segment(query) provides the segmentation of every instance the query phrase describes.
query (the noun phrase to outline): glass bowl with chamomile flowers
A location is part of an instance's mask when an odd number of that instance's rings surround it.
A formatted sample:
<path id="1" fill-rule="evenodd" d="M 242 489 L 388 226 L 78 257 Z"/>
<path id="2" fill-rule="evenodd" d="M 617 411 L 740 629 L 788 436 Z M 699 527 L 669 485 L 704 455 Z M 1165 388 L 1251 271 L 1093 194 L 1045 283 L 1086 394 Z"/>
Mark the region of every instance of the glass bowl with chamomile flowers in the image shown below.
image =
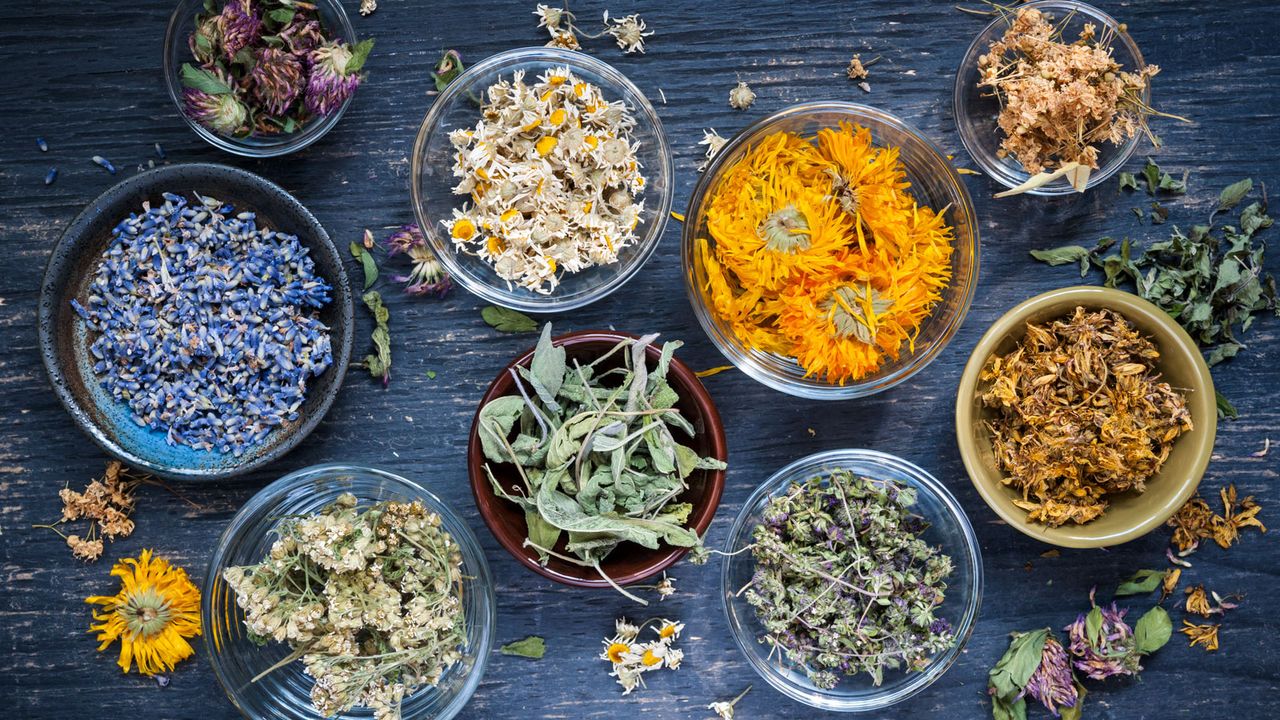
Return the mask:
<path id="1" fill-rule="evenodd" d="M 337 124 L 364 78 L 363 68 L 374 43 L 370 38 L 358 42 L 349 18 L 338 0 L 295 2 L 291 0 L 180 0 L 170 19 L 164 43 L 164 72 L 168 93 L 193 131 L 213 146 L 236 155 L 259 158 L 285 155 L 311 145 Z"/>
<path id="2" fill-rule="evenodd" d="M 330 464 L 302 469 L 273 482 L 249 500 L 233 518 L 217 544 L 208 568 L 201 609 L 206 649 L 213 671 L 229 698 L 245 717 L 290 720 L 353 718 L 446 720 L 458 714 L 479 685 L 493 644 L 496 606 L 490 573 L 481 547 L 466 523 L 438 498 L 415 481 L 373 468 Z"/>
<path id="3" fill-rule="evenodd" d="M 978 273 L 979 235 L 971 200 L 956 171 L 933 143 L 899 118 L 867 106 L 836 101 L 799 104 L 758 121 L 738 133 L 717 153 L 693 192 L 683 233 L 683 267 L 687 292 L 699 322 L 720 351 L 745 374 L 774 389 L 805 398 L 837 400 L 866 396 L 901 383 L 937 357 L 962 323 L 971 302 Z"/>
<path id="4" fill-rule="evenodd" d="M 757 488 L 744 505 L 732 527 L 724 549 L 721 594 L 732 635 L 751 667 L 775 689 L 802 703 L 827 711 L 860 712 L 880 710 L 918 694 L 939 678 L 958 659 L 971 634 L 979 612 L 983 575 L 978 539 L 960 505 L 942 483 L 909 461 L 873 450 L 847 449 L 816 453 L 783 467 Z"/>
<path id="5" fill-rule="evenodd" d="M 584 306 L 615 291 L 639 272 L 659 242 L 670 210 L 672 195 L 672 163 L 663 127 L 651 103 L 634 84 L 614 68 L 584 53 L 538 47 L 515 49 L 494 55 L 461 72 L 435 99 L 417 135 L 411 169 L 412 200 L 419 224 L 450 275 L 469 291 L 494 304 L 526 312 L 558 312 Z"/>

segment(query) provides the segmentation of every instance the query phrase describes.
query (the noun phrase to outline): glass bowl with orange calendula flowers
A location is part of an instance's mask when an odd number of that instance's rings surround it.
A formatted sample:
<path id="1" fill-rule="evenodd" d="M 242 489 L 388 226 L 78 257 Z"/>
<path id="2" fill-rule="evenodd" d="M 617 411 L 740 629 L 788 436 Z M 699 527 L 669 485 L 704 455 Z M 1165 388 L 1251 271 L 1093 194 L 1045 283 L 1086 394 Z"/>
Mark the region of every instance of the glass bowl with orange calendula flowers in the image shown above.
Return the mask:
<path id="1" fill-rule="evenodd" d="M 835 101 L 800 104 L 763 119 L 739 132 L 716 155 L 692 195 L 683 236 L 683 261 L 686 286 L 697 317 L 712 340 L 733 364 L 758 381 L 789 394 L 816 399 L 848 399 L 882 391 L 907 379 L 935 358 L 959 328 L 971 302 L 978 272 L 979 236 L 971 200 L 949 160 L 923 135 L 896 117 L 867 106 Z"/>

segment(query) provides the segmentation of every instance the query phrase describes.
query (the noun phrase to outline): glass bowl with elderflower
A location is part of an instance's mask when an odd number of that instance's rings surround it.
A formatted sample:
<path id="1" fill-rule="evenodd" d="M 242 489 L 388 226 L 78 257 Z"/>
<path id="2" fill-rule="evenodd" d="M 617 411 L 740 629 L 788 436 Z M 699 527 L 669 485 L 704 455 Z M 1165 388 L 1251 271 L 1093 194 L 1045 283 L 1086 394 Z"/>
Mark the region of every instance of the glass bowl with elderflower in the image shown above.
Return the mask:
<path id="1" fill-rule="evenodd" d="M 583 306 L 614 292 L 638 272 L 657 246 L 669 214 L 672 196 L 672 163 L 663 127 L 652 105 L 631 81 L 607 64 L 580 52 L 541 47 L 513 49 L 490 57 L 463 71 L 436 98 L 419 129 L 412 157 L 411 190 L 416 216 L 431 246 L 452 277 L 467 290 L 496 305 L 528 312 L 559 312 Z"/>
<path id="2" fill-rule="evenodd" d="M 209 563 L 202 600 L 205 648 L 215 675 L 229 698 L 245 717 L 284 720 L 354 718 L 446 720 L 458 714 L 478 687 L 495 638 L 496 606 L 490 573 L 480 544 L 465 522 L 442 501 L 415 481 L 373 468 L 332 464 L 302 469 L 273 482 L 244 504 L 225 530 Z"/>
<path id="3" fill-rule="evenodd" d="M 859 712 L 880 710 L 924 691 L 957 660 L 977 620 L 984 577 L 977 537 L 959 504 L 942 483 L 909 461 L 871 450 L 845 449 L 819 453 L 798 460 L 777 471 L 748 498 L 730 530 L 723 560 L 721 594 L 733 638 L 753 669 L 775 689 L 800 702 L 826 711 Z"/>
<path id="4" fill-rule="evenodd" d="M 869 106 L 834 101 L 800 104 L 760 120 L 741 131 L 717 153 L 693 192 L 683 232 L 683 268 L 687 293 L 700 324 L 727 359 L 752 378 L 776 390 L 811 399 L 839 400 L 865 396 L 893 387 L 927 366 L 951 340 L 969 309 L 978 275 L 979 235 L 970 197 L 954 168 L 930 140 L 898 118 Z"/>

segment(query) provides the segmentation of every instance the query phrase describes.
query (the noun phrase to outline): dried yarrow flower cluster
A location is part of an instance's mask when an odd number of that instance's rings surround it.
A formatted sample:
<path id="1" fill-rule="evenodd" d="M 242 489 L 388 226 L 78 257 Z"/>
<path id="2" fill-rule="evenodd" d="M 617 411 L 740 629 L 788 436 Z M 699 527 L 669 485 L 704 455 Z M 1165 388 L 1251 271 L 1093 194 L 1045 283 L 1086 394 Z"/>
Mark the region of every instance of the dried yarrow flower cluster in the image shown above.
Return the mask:
<path id="1" fill-rule="evenodd" d="M 441 517 L 419 502 L 382 502 L 360 510 L 355 497 L 346 493 L 317 514 L 283 519 L 267 558 L 257 565 L 230 567 L 223 574 L 245 616 L 244 621 L 251 638 L 263 644 L 269 640 L 288 643 L 315 681 L 311 694 L 313 706 L 326 717 L 341 714 L 358 705 L 372 709 L 377 720 L 399 719 L 401 701 L 421 688 L 434 686 L 461 657 L 466 641 L 461 554 L 455 541 L 441 526 Z"/>
<path id="2" fill-rule="evenodd" d="M 1001 105 L 998 123 L 1005 136 L 998 155 L 1014 155 L 1029 174 L 1071 163 L 1097 169 L 1100 142 L 1117 144 L 1146 130 L 1146 120 L 1154 111 L 1142 100 L 1151 78 L 1159 72 L 1159 67 L 1150 64 L 1134 72 L 1126 71 L 1112 56 L 1110 29 L 1098 37 L 1096 25 L 1086 23 L 1075 42 L 1064 41 L 1061 26 L 1055 26 L 1046 14 L 1035 8 L 1021 8 L 1012 19 L 1007 30 L 978 60 L 980 75 L 979 87 L 992 89 Z"/>
<path id="3" fill-rule="evenodd" d="M 1013 351 L 989 359 L 980 376 L 986 385 L 980 400 L 993 413 L 987 423 L 998 468 L 1003 474 L 1002 482 L 1023 494 L 1015 503 L 1028 512 L 1028 520 L 1054 526 L 1086 523 L 1105 513 L 1111 495 L 1131 491 L 1140 492 L 1167 460 L 1174 441 L 1194 426 L 1184 396 L 1160 378 L 1155 366 L 1160 351 L 1122 316 L 1108 309 L 1090 311 L 1078 306 L 1071 315 L 1043 324 L 1027 323 L 1025 336 Z"/>
<path id="4" fill-rule="evenodd" d="M 188 115 L 215 133 L 238 137 L 296 132 L 315 119 L 335 112 L 350 98 L 362 80 L 361 70 L 373 45 L 372 39 L 351 45 L 333 37 L 313 4 L 291 0 L 227 0 L 219 11 L 212 0 L 205 0 L 205 12 L 197 16 L 196 25 L 188 40 L 195 62 L 182 65 L 183 98 Z"/>
<path id="5" fill-rule="evenodd" d="M 52 529 L 64 538 L 74 557 L 88 561 L 97 560 L 104 552 L 104 541 L 130 536 L 136 526 L 130 517 L 135 508 L 135 489 L 147 476 L 134 474 L 120 462 L 115 460 L 108 462 L 103 478 L 93 480 L 79 493 L 66 486 L 58 493 L 63 505 L 60 519 L 53 524 L 36 526 Z M 58 529 L 61 524 L 86 520 L 90 524 L 83 536 L 77 533 L 65 534 Z"/>
<path id="6" fill-rule="evenodd" d="M 755 609 L 765 631 L 759 639 L 788 662 L 801 667 L 816 687 L 833 689 L 843 677 L 866 672 L 878 686 L 887 670 L 919 671 L 930 665 L 931 655 L 948 647 L 955 640 L 949 620 L 935 616 L 953 570 L 951 558 L 921 538 L 929 524 L 913 511 L 917 491 L 894 481 L 866 478 L 838 468 L 791 485 L 784 493 L 770 500 L 753 535 L 752 554 L 756 563 L 751 582 L 739 591 Z"/>
<path id="7" fill-rule="evenodd" d="M 560 275 L 617 262 L 620 251 L 638 241 L 635 232 L 645 207 L 637 198 L 647 185 L 637 157 L 638 144 L 632 136 L 635 121 L 623 101 L 607 101 L 599 88 L 578 78 L 565 66 L 545 71 L 532 86 L 525 83 L 523 71 L 490 87 L 475 128 L 454 130 L 449 136 L 456 151 L 452 174 L 460 179 L 453 193 L 470 196 L 472 202 L 454 210 L 452 218 L 443 221 L 459 251 L 476 255 L 492 265 L 500 278 L 534 292 L 549 294 L 558 286 Z"/>
<path id="8" fill-rule="evenodd" d="M 637 626 L 622 618 L 615 621 L 615 634 L 603 641 L 604 649 L 599 657 L 612 665 L 610 674 L 623 688 L 624 696 L 644 685 L 643 674 L 664 668 L 674 670 L 679 668 L 684 656 L 683 651 L 673 646 L 684 628 L 684 623 L 663 619 L 651 619 Z M 640 637 L 646 628 L 652 629 L 656 637 L 641 641 Z"/>

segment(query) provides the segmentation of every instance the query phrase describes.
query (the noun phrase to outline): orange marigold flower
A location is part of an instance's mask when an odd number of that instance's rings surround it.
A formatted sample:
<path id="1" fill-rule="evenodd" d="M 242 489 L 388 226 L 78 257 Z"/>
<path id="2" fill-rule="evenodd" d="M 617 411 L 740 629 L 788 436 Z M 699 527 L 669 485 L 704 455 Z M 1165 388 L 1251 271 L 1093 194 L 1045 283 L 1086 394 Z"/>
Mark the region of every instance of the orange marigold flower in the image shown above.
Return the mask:
<path id="1" fill-rule="evenodd" d="M 183 569 L 172 565 L 162 558 L 153 557 L 152 551 L 144 550 L 138 558 L 125 558 L 113 567 L 111 574 L 120 578 L 121 587 L 117 595 L 87 597 L 85 603 L 102 606 L 102 612 L 94 610 L 93 617 L 99 622 L 90 628 L 90 633 L 97 632 L 100 652 L 119 639 L 121 646 L 118 664 L 126 674 L 136 660 L 139 673 L 149 675 L 171 670 L 178 662 L 191 656 L 194 651 L 186 639 L 201 634 L 200 615 L 200 594 Z"/>

